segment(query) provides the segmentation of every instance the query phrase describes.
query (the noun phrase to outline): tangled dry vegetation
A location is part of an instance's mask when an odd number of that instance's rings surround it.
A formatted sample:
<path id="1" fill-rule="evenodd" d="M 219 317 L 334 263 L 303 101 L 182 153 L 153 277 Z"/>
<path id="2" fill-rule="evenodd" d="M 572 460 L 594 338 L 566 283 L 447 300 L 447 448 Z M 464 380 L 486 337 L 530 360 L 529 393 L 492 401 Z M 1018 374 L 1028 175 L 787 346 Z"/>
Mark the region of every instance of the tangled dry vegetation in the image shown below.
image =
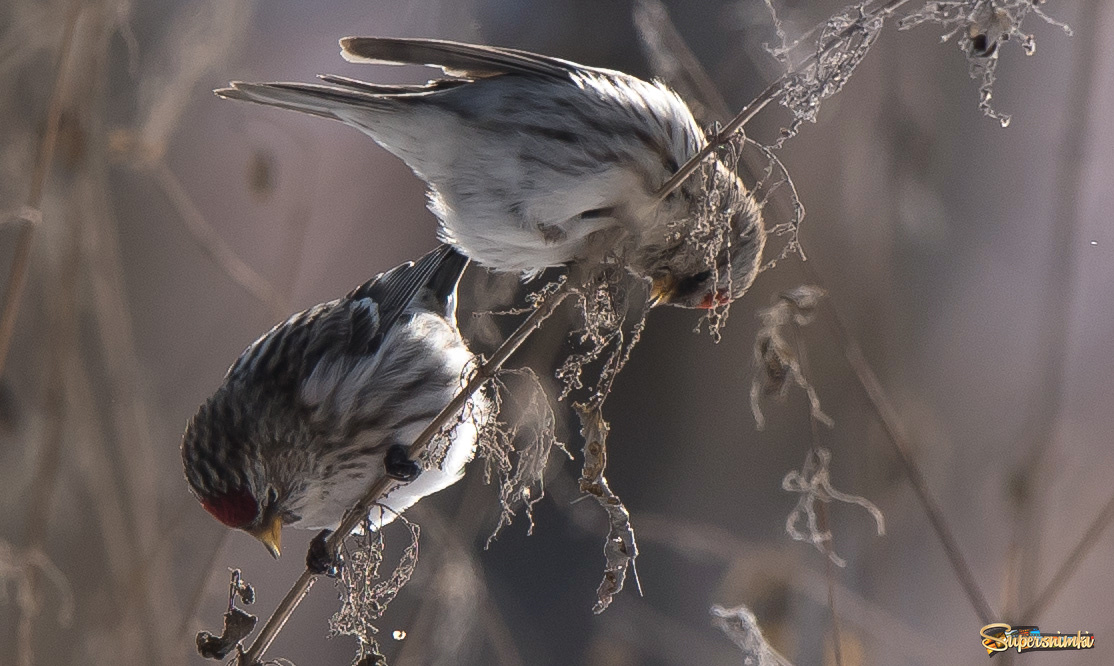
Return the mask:
<path id="1" fill-rule="evenodd" d="M 665 194 L 685 176 L 701 178 L 705 195 L 699 215 L 675 231 L 693 239 L 712 264 L 731 240 L 727 221 L 742 204 L 736 188 L 727 187 L 708 155 L 715 155 L 737 173 L 741 152 L 754 148 L 766 161 L 763 177 L 751 187 L 763 208 L 782 185 L 789 191 L 790 214 L 768 231 L 788 238 L 780 252 L 763 267 L 764 271 L 794 251 L 804 256 L 797 233 L 805 213 L 789 173 L 775 153 L 808 122 L 814 122 L 822 102 L 841 91 L 891 18 L 908 0 L 853 5 L 791 44 L 775 13 L 774 26 L 783 43 L 769 50 L 789 71 L 723 128 L 714 123 L 708 131 L 709 148 L 679 170 L 678 177 L 663 188 Z M 548 285 L 532 297 L 534 305 L 571 292 L 578 306 L 579 326 L 571 334 L 575 349 L 555 372 L 563 387 L 557 400 L 569 400 L 580 421 L 583 441 L 580 491 L 597 500 L 608 516 L 604 574 L 593 611 L 603 612 L 623 587 L 639 553 L 630 514 L 605 479 L 609 427 L 601 412 L 616 377 L 626 364 L 645 327 L 649 308 L 644 295 L 619 266 L 596 266 L 586 276 Z M 932 22 L 946 28 L 945 41 L 960 33 L 958 42 L 968 58 L 972 76 L 980 79 L 978 108 L 1007 127 L 1010 118 L 990 105 L 1000 43 L 1020 40 L 1027 54 L 1033 54 L 1033 38 L 1020 30 L 1030 12 L 1055 24 L 1034 2 L 934 2 L 897 20 L 901 30 Z M 764 323 L 755 342 L 756 372 L 750 398 L 759 429 L 764 421 L 759 405 L 760 394 L 784 398 L 793 383 L 808 393 L 812 421 L 832 428 L 833 422 L 821 409 L 819 396 L 804 374 L 800 341 L 786 338 L 809 322 L 824 293 L 820 287 L 804 286 L 783 295 L 774 306 L 759 313 Z M 560 445 L 552 429 L 555 418 L 542 393 L 533 393 L 530 401 L 535 427 L 522 439 L 517 425 L 503 420 L 488 428 L 482 448 L 489 476 L 495 470 L 503 513 L 495 533 L 513 518 L 516 506 L 523 506 L 533 528 L 529 510 L 539 498 L 548 453 Z M 789 471 L 782 484 L 785 490 L 802 495 L 785 523 L 790 538 L 811 543 L 839 567 L 845 563 L 830 547 L 832 536 L 818 516 L 816 503 L 835 501 L 863 506 L 875 520 L 879 537 L 885 533 L 882 513 L 870 500 L 836 490 L 829 481 L 830 451 L 814 447 L 801 471 Z M 764 644 L 752 613 L 743 608 L 726 611 L 718 607 L 712 612 L 754 663 L 788 663 Z M 769 145 L 754 141 L 742 133 L 746 122 L 771 100 L 789 110 L 791 121 Z M 660 64 L 674 61 L 663 53 L 668 17 L 662 5 L 645 0 L 638 5 L 646 46 Z M 360 638 L 360 659 L 382 657 L 371 633 L 360 633 L 356 621 L 346 630 Z M 715 306 L 705 317 L 708 329 L 717 341 L 731 304 Z M 373 595 L 366 611 L 355 614 L 370 623 L 397 589 L 389 584 L 390 595 Z M 405 557 L 399 568 L 406 579 L 414 563 Z M 247 663 L 260 655 L 253 649 L 247 653 Z M 381 560 L 368 556 L 376 573 Z M 353 597 L 346 592 L 346 608 Z M 808 54 L 795 61 L 796 52 Z"/>
<path id="2" fill-rule="evenodd" d="M 547 464 L 555 449 L 573 457 L 556 434 L 563 401 L 580 420 L 580 492 L 596 501 L 607 516 L 604 573 L 592 611 L 602 613 L 625 585 L 638 555 L 633 518 L 606 480 L 609 425 L 603 416 L 607 398 L 648 323 L 645 285 L 631 280 L 621 266 L 607 265 L 572 274 L 531 294 L 522 325 L 463 380 L 461 393 L 410 450 L 434 465 L 438 438 L 469 414 L 466 402 L 473 391 L 488 391 L 502 417 L 481 425 L 480 458 L 472 469 L 496 486 L 501 513 L 491 539 L 520 515 L 533 528 L 532 509 L 544 494 Z M 991 103 L 997 67 L 1013 42 L 1032 55 L 1035 43 L 1022 24 L 1032 15 L 1063 28 L 1033 0 L 932 1 L 909 12 L 910 0 L 875 1 L 852 5 L 803 35 L 791 37 L 767 0 L 778 42 L 768 49 L 786 73 L 733 119 L 673 27 L 664 6 L 656 0 L 635 2 L 635 19 L 646 50 L 659 74 L 689 98 L 709 122 L 707 150 L 682 167 L 663 193 L 687 177 L 702 179 L 705 196 L 700 215 L 675 232 L 692 238 L 709 259 L 722 255 L 730 236 L 725 222 L 741 204 L 737 189 L 723 186 L 709 155 L 738 172 L 745 155 L 757 156 L 759 179 L 747 184 L 771 221 L 768 232 L 783 242 L 767 254 L 764 271 L 793 254 L 805 259 L 798 233 L 805 211 L 778 151 L 809 122 L 814 122 L 823 102 L 842 90 L 888 24 L 902 31 L 932 24 L 957 43 L 977 84 L 979 110 L 1006 126 L 1010 117 Z M 54 152 L 66 149 L 72 132 L 101 130 L 112 139 L 98 148 L 143 174 L 170 199 L 199 244 L 235 281 L 277 313 L 285 313 L 288 300 L 235 255 L 201 216 L 167 164 L 165 153 L 184 99 L 205 70 L 229 51 L 250 16 L 235 3 L 212 2 L 208 13 L 183 19 L 178 64 L 146 95 L 147 106 L 133 127 L 107 131 L 94 110 L 75 106 L 72 97 L 82 94 L 79 82 L 97 80 L 96 63 L 83 63 L 74 53 L 104 53 L 104 42 L 117 32 L 127 39 L 126 2 L 73 3 L 60 24 L 9 7 L 7 43 L 13 43 L 12 32 L 27 36 L 19 53 L 56 53 L 59 62 L 41 145 L 8 146 L 5 162 L 17 151 L 38 153 L 31 195 L 5 221 L 20 230 L 0 326 L 0 355 L 8 347 L 28 264 L 27 248 L 35 234 L 60 234 L 55 220 L 39 221 L 45 183 Z M 826 516 L 831 501 L 862 506 L 884 534 L 882 513 L 867 499 L 832 488 L 829 476 L 830 452 L 819 446 L 819 427 L 834 427 L 808 377 L 803 330 L 821 315 L 824 288 L 811 284 L 787 292 L 758 314 L 762 325 L 755 343 L 751 406 L 758 428 L 763 427 L 762 399 L 784 398 L 794 386 L 807 393 L 815 443 L 802 469 L 785 475 L 783 489 L 801 495 L 785 526 L 790 537 L 813 545 L 839 566 Z M 385 664 L 374 626 L 418 565 L 419 526 L 401 518 L 407 543 L 397 564 L 386 561 L 384 535 L 357 528 L 394 482 L 385 481 L 370 490 L 329 541 L 345 548 L 347 564 L 337 583 L 342 606 L 330 623 L 331 632 L 358 638 L 356 664 Z M 122 373 L 118 386 L 138 385 L 136 363 L 127 350 L 126 308 L 111 295 L 120 270 L 96 225 L 110 225 L 106 215 L 73 232 L 96 236 L 98 251 L 69 277 L 51 311 L 59 321 L 57 336 L 74 336 L 77 323 L 68 317 L 78 283 L 90 278 L 99 286 L 95 313 L 107 368 Z M 315 578 L 307 571 L 246 650 L 239 646 L 254 628 L 255 620 L 233 602 L 251 603 L 253 595 L 237 573 L 233 576 L 223 636 L 198 635 L 198 647 L 205 656 L 221 659 L 236 650 L 240 664 L 258 663 Z M 67 583 L 43 552 L 41 534 L 19 552 L 0 541 L 0 581 L 14 588 L 22 622 L 34 622 L 46 595 L 63 595 L 60 616 L 65 617 Z M 515 350 L 566 301 L 573 302 L 575 326 L 568 336 L 572 350 L 554 371 L 560 387 L 555 403 L 547 394 L 536 369 L 505 367 Z M 743 652 L 745 663 L 788 665 L 788 661 L 767 644 L 750 609 L 716 607 L 711 615 Z M 764 141 L 745 135 L 744 126 L 772 101 L 789 114 L 781 133 Z M 137 441 L 150 441 L 138 397 L 108 417 Z M 979 611 L 988 608 L 945 525 L 933 522 Z M 95 193 L 105 173 L 77 171 L 72 185 L 92 211 L 100 211 Z M 853 366 L 883 421 L 887 421 L 887 400 L 861 361 Z M 87 379 L 66 374 L 61 400 L 88 404 Z M 124 572 L 144 571 L 149 560 L 124 551 L 118 566 L 122 586 L 137 585 Z M 728 318 L 730 303 L 711 309 L 701 322 L 717 341 Z M 142 518 L 136 553 L 151 553 L 163 548 Z M 911 458 L 904 457 L 927 512 L 939 514 Z M 839 329 L 838 315 L 831 314 L 833 342 L 851 351 L 856 347 Z M 6 57 L 0 77 L 10 77 L 27 63 Z M 60 444 L 48 444 L 43 474 L 48 476 Z M 68 246 L 73 254 L 88 252 L 88 238 L 76 237 Z M 135 625 L 149 625 L 155 610 L 140 607 Z M 75 373 L 61 352 L 52 373 Z M 891 440 L 901 450 L 900 428 L 894 425 Z M 204 33 L 203 48 L 190 39 Z M 126 399 L 138 389 L 120 389 Z M 157 636 L 166 632 L 147 626 Z"/>

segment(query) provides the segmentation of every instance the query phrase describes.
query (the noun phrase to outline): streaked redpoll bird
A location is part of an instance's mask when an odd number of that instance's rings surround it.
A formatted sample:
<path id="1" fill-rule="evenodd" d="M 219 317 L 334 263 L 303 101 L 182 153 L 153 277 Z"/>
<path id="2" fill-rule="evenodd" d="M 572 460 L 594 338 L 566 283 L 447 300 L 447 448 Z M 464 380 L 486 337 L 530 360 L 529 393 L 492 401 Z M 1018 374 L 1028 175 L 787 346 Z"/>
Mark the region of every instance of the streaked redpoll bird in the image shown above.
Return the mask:
<path id="1" fill-rule="evenodd" d="M 262 103 L 334 119 L 356 127 L 399 158 L 430 186 L 430 207 L 441 222 L 441 238 L 487 268 L 535 274 L 549 267 L 617 257 L 636 275 L 650 280 L 653 300 L 685 307 L 710 307 L 745 293 L 757 274 L 766 235 L 758 207 L 736 176 L 720 161 L 713 166 L 712 187 L 729 191 L 730 209 L 718 211 L 731 229 L 724 250 L 714 257 L 692 235 L 693 220 L 700 214 L 707 186 L 693 177 L 661 202 L 654 192 L 707 142 L 687 105 L 669 88 L 621 73 L 518 50 L 434 40 L 349 37 L 341 40 L 343 57 L 352 62 L 438 66 L 451 77 L 413 86 L 379 85 L 336 76 L 322 76 L 329 85 L 236 82 L 215 92 L 220 96 Z"/>
<path id="2" fill-rule="evenodd" d="M 309 529 L 335 528 L 346 511 L 384 474 L 407 481 L 381 501 L 387 510 L 373 509 L 370 519 L 376 529 L 421 498 L 457 482 L 475 452 L 479 427 L 490 412 L 489 402 L 477 392 L 466 416 L 451 432 L 446 448 L 438 452 L 441 463 L 424 470 L 406 455 L 408 447 L 461 388 L 464 370 L 472 359 L 455 322 L 455 291 L 468 259 L 445 244 L 414 263 L 406 263 L 380 275 L 340 299 L 321 304 L 290 317 L 250 345 L 229 370 L 222 384 L 187 424 L 182 447 L 186 478 L 192 491 L 211 515 L 229 527 L 243 530 L 259 539 L 277 558 L 283 525 Z"/>

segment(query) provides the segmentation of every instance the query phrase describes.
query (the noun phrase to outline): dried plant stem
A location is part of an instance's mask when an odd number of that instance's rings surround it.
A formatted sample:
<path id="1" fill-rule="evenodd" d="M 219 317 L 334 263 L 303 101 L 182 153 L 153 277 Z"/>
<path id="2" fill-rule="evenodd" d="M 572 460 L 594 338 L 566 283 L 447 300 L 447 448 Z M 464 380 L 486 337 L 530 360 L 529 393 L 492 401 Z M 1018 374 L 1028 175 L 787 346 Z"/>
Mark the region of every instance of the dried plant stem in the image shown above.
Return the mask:
<path id="1" fill-rule="evenodd" d="M 202 214 L 177 177 L 164 161 L 160 160 L 150 165 L 151 171 L 163 191 L 179 214 L 181 220 L 188 230 L 214 262 L 233 280 L 259 301 L 267 305 L 276 317 L 285 317 L 289 309 L 288 302 L 271 283 L 240 258 Z"/>
<path id="2" fill-rule="evenodd" d="M 56 486 L 61 470 L 67 432 L 67 419 L 71 417 L 67 397 L 69 370 L 73 366 L 78 337 L 78 304 L 80 227 L 81 221 L 75 214 L 58 269 L 58 276 L 51 288 L 49 345 L 51 358 L 44 405 L 49 424 L 39 452 L 39 458 L 29 490 L 28 512 L 25 530 L 25 547 L 28 552 L 45 550 Z M 29 608 L 21 608 L 17 636 L 17 665 L 33 666 L 33 634 L 37 613 L 38 570 L 30 567 L 27 576 L 27 596 L 32 602 Z"/>
<path id="3" fill-rule="evenodd" d="M 858 29 L 858 24 L 852 24 L 833 37 L 825 44 L 801 62 L 795 69 L 788 72 L 771 84 L 749 103 L 710 140 L 706 146 L 684 164 L 660 187 L 655 196 L 658 201 L 662 201 L 700 168 L 701 163 L 716 150 L 730 141 L 737 132 L 779 95 L 785 85 L 801 70 L 817 62 L 841 44 Z M 876 17 L 884 17 L 893 13 L 910 0 L 890 0 L 870 14 Z"/>
<path id="4" fill-rule="evenodd" d="M 31 249 L 35 228 L 41 221 L 41 205 L 57 139 L 63 108 L 63 92 L 66 81 L 66 70 L 74 39 L 74 33 L 83 3 L 79 0 L 72 0 L 66 16 L 56 70 L 54 85 L 49 99 L 44 132 L 39 144 L 33 169 L 29 195 L 24 209 L 18 217 L 22 224 L 16 240 L 15 251 L 0 313 L 0 375 L 2 375 L 10 344 L 29 267 Z"/>
<path id="5" fill-rule="evenodd" d="M 1018 617 L 1027 622 L 1036 620 L 1037 616 L 1044 611 L 1062 589 L 1063 586 L 1077 570 L 1078 566 L 1097 542 L 1099 538 L 1114 519 L 1114 496 L 1112 496 L 1088 527 L 1079 541 L 1046 585 Z"/>
<path id="6" fill-rule="evenodd" d="M 224 546 L 231 531 L 227 530 L 222 530 L 199 577 L 189 601 L 185 604 L 180 625 L 176 634 L 177 645 L 187 647 L 191 639 L 190 630 L 194 620 L 197 616 L 208 588 L 209 582 L 213 576 L 220 554 L 224 551 Z"/>
<path id="7" fill-rule="evenodd" d="M 417 459 L 440 432 L 454 419 L 474 393 L 497 373 L 508 359 L 540 326 L 575 289 L 566 281 L 555 290 L 543 296 L 531 314 L 472 375 L 462 389 L 416 439 L 409 449 L 410 459 Z M 240 656 L 239 663 L 243 666 L 253 666 L 258 662 L 317 579 L 317 575 L 307 569 L 302 573 L 271 616 L 247 651 Z M 348 511 L 338 527 L 329 538 L 327 544 L 330 549 L 337 549 L 358 525 L 365 519 L 371 507 L 401 483 L 384 476 L 374 483 L 357 504 Z"/>
<path id="8" fill-rule="evenodd" d="M 475 584 L 474 592 L 476 601 L 474 609 L 450 609 L 456 612 L 471 612 L 478 616 L 464 619 L 470 631 L 474 628 L 485 636 L 494 656 L 493 663 L 503 666 L 523 666 L 523 661 L 515 644 L 514 636 L 490 594 L 491 588 L 480 563 L 470 547 L 486 528 L 486 511 L 476 511 L 476 503 L 479 499 L 477 489 L 486 488 L 487 484 L 471 483 L 454 514 L 446 515 L 418 504 L 408 511 L 446 552 L 442 565 L 452 559 L 466 563 Z M 407 641 L 393 660 L 403 663 L 445 663 L 459 656 L 444 650 L 432 654 L 426 650 L 445 637 L 439 636 L 437 641 Z M 411 625 L 414 629 L 407 632 L 416 635 L 428 635 L 429 631 L 439 631 L 437 614 L 428 611 L 442 601 L 440 596 L 426 592 Z"/>
<path id="9" fill-rule="evenodd" d="M 880 419 L 891 443 L 900 460 L 914 490 L 945 551 L 955 573 L 975 611 L 983 622 L 991 622 L 996 616 L 985 595 L 980 588 L 968 563 L 938 504 L 931 494 L 924 476 L 914 458 L 895 411 L 888 401 L 877 378 L 872 371 L 857 345 L 844 343 L 844 353 Z"/>
<path id="10" fill-rule="evenodd" d="M 1058 144 L 1059 150 L 1055 181 L 1057 223 L 1051 227 L 1049 270 L 1045 276 L 1046 290 L 1043 324 L 1039 330 L 1038 348 L 1043 350 L 1042 363 L 1036 375 L 1027 420 L 1019 437 L 1025 461 L 1018 471 L 1014 542 L 1020 548 L 1019 568 L 1027 574 L 1016 579 L 1017 606 L 1036 606 L 1036 602 L 1024 604 L 1031 577 L 1040 575 L 1040 547 L 1042 510 L 1041 493 L 1047 490 L 1039 471 L 1044 468 L 1062 418 L 1066 392 L 1068 359 L 1071 337 L 1072 291 L 1079 271 L 1077 253 L 1083 223 L 1082 214 L 1086 176 L 1084 170 L 1091 148 L 1090 122 L 1096 105 L 1096 68 L 1103 58 L 1097 39 L 1098 27 L 1102 25 L 1102 3 L 1082 3 L 1075 39 L 1075 57 L 1067 90 L 1079 110 L 1078 116 L 1064 124 L 1063 135 Z"/>
<path id="11" fill-rule="evenodd" d="M 655 75 L 665 81 L 685 99 L 703 106 L 706 113 L 712 120 L 723 121 L 730 115 L 730 109 L 714 82 L 679 32 L 662 0 L 636 0 L 632 11 L 636 29 Z"/>
<path id="12" fill-rule="evenodd" d="M 827 584 L 827 600 L 829 612 L 831 616 L 831 630 L 834 660 L 836 666 L 843 666 L 842 649 L 842 638 L 841 638 L 839 617 L 837 613 L 835 599 L 835 564 L 831 557 L 825 557 L 825 577 Z M 817 507 L 818 529 L 830 533 L 828 503 L 822 503 Z M 812 418 L 815 439 L 816 420 Z"/>
<path id="13" fill-rule="evenodd" d="M 80 223 L 77 215 L 66 240 L 58 279 L 54 285 L 51 312 L 53 318 L 49 339 L 52 350 L 45 404 L 50 424 L 40 450 L 38 463 L 30 489 L 31 494 L 25 530 L 26 552 L 44 552 L 54 494 L 60 472 L 66 435 L 68 370 L 72 363 L 78 332 L 77 296 L 80 247 Z M 45 129 L 38 148 L 26 205 L 17 218 L 21 224 L 0 318 L 0 375 L 7 356 L 29 267 L 31 246 L 36 228 L 41 221 L 41 205 L 61 120 L 66 73 L 81 5 L 80 0 L 73 0 L 66 18 L 53 87 L 48 104 Z M 30 666 L 34 663 L 34 631 L 38 610 L 38 569 L 28 566 L 26 586 L 29 607 L 21 608 L 17 627 L 16 664 Z"/>
<path id="14" fill-rule="evenodd" d="M 778 571 L 785 570 L 788 555 L 783 548 L 759 544 L 742 539 L 736 534 L 713 524 L 696 521 L 677 521 L 676 517 L 663 514 L 639 513 L 639 535 L 642 540 L 665 546 L 696 566 L 737 566 L 744 571 L 761 571 L 773 561 Z M 862 596 L 836 579 L 830 582 L 841 601 L 842 614 L 853 625 L 874 640 L 902 645 L 903 657 L 910 663 L 939 663 L 939 649 L 931 643 L 933 639 L 920 630 L 905 624 L 899 616 Z M 787 580 L 789 587 L 803 598 L 820 606 L 826 603 L 826 577 L 823 572 L 807 566 L 798 566 Z"/>
<path id="15" fill-rule="evenodd" d="M 945 551 L 954 572 L 976 613 L 984 623 L 992 622 L 997 616 L 976 581 L 973 573 L 937 502 L 931 494 L 924 476 L 914 457 L 896 411 L 890 403 L 880 383 L 856 342 L 852 339 L 839 313 L 828 298 L 825 302 L 832 315 L 830 328 L 843 349 L 845 357 L 879 418 L 890 442 L 902 465 L 917 497 Z M 801 265 L 809 280 L 820 286 L 824 283 L 806 261 Z"/>
<path id="16" fill-rule="evenodd" d="M 159 510 L 160 489 L 157 475 L 150 472 L 158 467 L 151 422 L 152 409 L 145 390 L 146 374 L 137 352 L 132 316 L 126 297 L 124 264 L 119 245 L 120 231 L 107 196 L 109 176 L 103 159 L 94 161 L 80 178 L 75 192 L 90 219 L 83 237 L 88 273 L 87 281 L 91 288 L 96 346 L 90 352 L 90 364 L 104 368 L 101 390 L 111 397 L 101 417 L 114 434 L 110 441 L 110 455 L 116 455 L 123 493 L 128 500 L 130 536 L 138 552 L 149 553 L 155 549 L 162 535 L 163 526 Z M 171 601 L 174 578 L 167 558 L 137 556 L 124 590 L 133 600 L 143 597 L 160 618 L 179 610 Z M 170 648 L 172 635 L 169 624 L 155 623 L 159 632 L 151 636 L 149 642 L 160 663 L 184 663 L 184 655 Z M 100 120 L 93 120 L 93 127 L 100 125 Z"/>
<path id="17" fill-rule="evenodd" d="M 1054 234 L 1052 282 L 1056 295 L 1048 299 L 1052 310 L 1047 338 L 1041 346 L 1047 353 L 1043 379 L 1038 384 L 1042 398 L 1031 412 L 1036 415 L 1026 431 L 1034 433 L 1028 458 L 1031 462 L 1043 461 L 1054 436 L 1053 429 L 1064 407 L 1066 352 L 1068 347 L 1070 294 L 1076 262 L 1073 255 L 1079 236 L 1081 168 L 1085 161 L 1088 120 L 1086 116 L 1068 125 L 1060 148 L 1060 165 L 1057 191 L 1060 199 L 1056 209 L 1064 211 L 1063 219 L 1071 222 L 1066 230 L 1057 226 Z M 1053 600 L 1114 518 L 1114 496 L 1112 496 L 1086 530 L 1080 540 L 1036 597 L 1018 617 L 1035 619 Z M 1074 67 L 1070 87 L 1085 113 L 1093 107 L 1094 89 L 1093 81 L 1097 59 L 1097 27 L 1103 23 L 1099 3 L 1085 3 L 1081 9 L 1084 13 L 1078 34 L 1078 65 Z M 1031 538 L 1040 533 L 1036 519 L 1025 512 L 1022 519 L 1032 521 L 1027 537 Z M 1033 551 L 1025 566 L 1035 568 L 1036 547 L 1027 547 L 1024 552 Z M 1035 484 L 1039 479 L 1030 477 L 1028 483 Z M 1039 468 L 1033 463 L 1026 470 Z"/>
<path id="18" fill-rule="evenodd" d="M 482 616 L 480 622 L 488 638 L 488 642 L 496 658 L 496 662 L 502 666 L 521 666 L 525 663 L 519 654 L 514 641 L 514 636 L 492 601 L 488 598 L 481 612 Z"/>
<path id="19" fill-rule="evenodd" d="M 835 576 L 834 546 L 831 539 L 826 543 L 827 555 L 825 559 L 825 577 L 827 585 L 827 602 L 831 620 L 831 634 L 835 666 L 843 666 L 842 641 L 839 616 L 836 609 Z M 819 421 L 816 408 L 810 408 L 810 425 L 812 440 L 812 455 L 821 460 L 823 455 L 820 442 Z M 829 516 L 829 502 L 821 502 L 817 507 L 817 527 L 820 532 L 831 535 Z M 794 343 L 797 348 L 797 356 L 804 372 L 811 375 L 801 338 L 800 325 L 794 327 L 795 336 Z"/>

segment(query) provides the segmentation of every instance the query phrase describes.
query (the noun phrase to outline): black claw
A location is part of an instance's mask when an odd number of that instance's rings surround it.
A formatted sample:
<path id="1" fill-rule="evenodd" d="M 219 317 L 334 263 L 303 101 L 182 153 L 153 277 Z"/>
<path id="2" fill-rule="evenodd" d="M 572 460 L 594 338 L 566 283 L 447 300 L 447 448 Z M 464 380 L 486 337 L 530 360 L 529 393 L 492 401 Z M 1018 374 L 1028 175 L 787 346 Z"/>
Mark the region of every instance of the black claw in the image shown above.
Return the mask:
<path id="1" fill-rule="evenodd" d="M 324 529 L 311 542 L 306 558 L 307 569 L 316 574 L 336 578 L 343 566 L 343 558 L 339 551 L 330 551 L 327 544 L 328 537 L 332 534 L 332 530 Z"/>
<path id="2" fill-rule="evenodd" d="M 385 454 L 384 463 L 387 476 L 400 481 L 409 482 L 414 480 L 422 471 L 420 464 L 409 458 L 409 450 L 404 445 L 395 444 L 390 447 Z"/>

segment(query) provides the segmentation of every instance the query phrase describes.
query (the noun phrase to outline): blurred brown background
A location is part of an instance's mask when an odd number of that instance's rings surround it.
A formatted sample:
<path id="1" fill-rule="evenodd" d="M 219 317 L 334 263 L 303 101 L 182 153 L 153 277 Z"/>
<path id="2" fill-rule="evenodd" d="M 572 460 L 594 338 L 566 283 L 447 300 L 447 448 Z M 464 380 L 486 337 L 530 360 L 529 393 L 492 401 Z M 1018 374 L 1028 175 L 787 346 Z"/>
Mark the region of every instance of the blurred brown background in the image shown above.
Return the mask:
<path id="1" fill-rule="evenodd" d="M 311 81 L 318 72 L 385 80 L 425 80 L 433 71 L 360 67 L 341 61 L 335 40 L 350 34 L 438 37 L 513 46 L 652 77 L 628 3 L 578 0 L 492 0 L 387 2 L 15 0 L 0 5 L 0 276 L 9 274 L 54 88 L 59 132 L 0 398 L 0 664 L 201 664 L 191 645 L 197 629 L 219 630 L 229 567 L 241 567 L 259 596 L 251 611 L 266 616 L 298 574 L 310 535 L 289 531 L 278 563 L 246 534 L 230 534 L 202 511 L 183 483 L 178 445 L 184 423 L 247 344 L 288 313 L 337 296 L 372 275 L 433 247 L 436 229 L 419 181 L 399 162 L 351 128 L 306 116 L 219 100 L 209 92 L 233 79 Z M 963 55 L 932 26 L 901 33 L 890 25 L 846 89 L 781 152 L 808 210 L 801 242 L 892 404 L 921 471 L 998 621 L 1099 636 L 1093 651 L 1056 655 L 1057 664 L 1110 663 L 1113 534 L 1098 531 L 1052 600 L 1032 606 L 1111 498 L 1114 419 L 1114 261 L 1114 139 L 1104 112 L 1114 104 L 1114 5 L 1050 2 L 1044 8 L 1076 29 L 1074 38 L 1032 17 L 1036 56 L 1005 44 L 993 104 L 1014 117 L 1008 130 L 981 116 Z M 641 598 L 631 584 L 599 618 L 589 612 L 603 566 L 604 516 L 592 502 L 575 503 L 577 465 L 555 455 L 532 537 L 518 521 L 484 552 L 498 508 L 478 472 L 410 512 L 424 528 L 419 571 L 379 624 L 391 664 L 731 664 L 743 657 L 711 623 L 709 606 L 746 603 L 756 612 L 774 646 L 797 664 L 835 664 L 826 556 L 785 536 L 784 523 L 797 498 L 779 488 L 784 473 L 801 465 L 813 441 L 803 394 L 766 407 L 767 428 L 757 433 L 748 402 L 757 311 L 777 293 L 807 280 L 795 258 L 766 273 L 735 307 L 721 343 L 693 333 L 693 312 L 657 310 L 605 410 L 612 423 L 608 479 L 629 507 L 640 543 Z M 831 574 L 843 664 L 983 663 L 978 617 L 945 554 L 825 311 L 804 333 L 809 375 L 836 427 L 817 436 L 833 453 L 833 485 L 873 500 L 886 515 L 888 534 L 878 538 L 865 511 L 842 503 L 829 507 L 835 549 L 849 564 Z M 759 0 L 666 3 L 676 26 L 731 108 L 740 108 L 781 72 L 760 45 L 777 39 Z M 353 640 L 325 638 L 337 595 L 322 581 L 268 652 L 302 665 L 350 663 Z M 777 4 L 791 38 L 825 19 L 838 2 Z M 555 326 L 518 358 L 547 374 L 565 347 Z M 464 287 L 464 305 L 490 302 L 491 282 L 475 274 Z M 462 316 L 462 324 L 489 347 L 495 320 Z M 770 142 L 783 118 L 767 113 L 749 133 Z"/>

